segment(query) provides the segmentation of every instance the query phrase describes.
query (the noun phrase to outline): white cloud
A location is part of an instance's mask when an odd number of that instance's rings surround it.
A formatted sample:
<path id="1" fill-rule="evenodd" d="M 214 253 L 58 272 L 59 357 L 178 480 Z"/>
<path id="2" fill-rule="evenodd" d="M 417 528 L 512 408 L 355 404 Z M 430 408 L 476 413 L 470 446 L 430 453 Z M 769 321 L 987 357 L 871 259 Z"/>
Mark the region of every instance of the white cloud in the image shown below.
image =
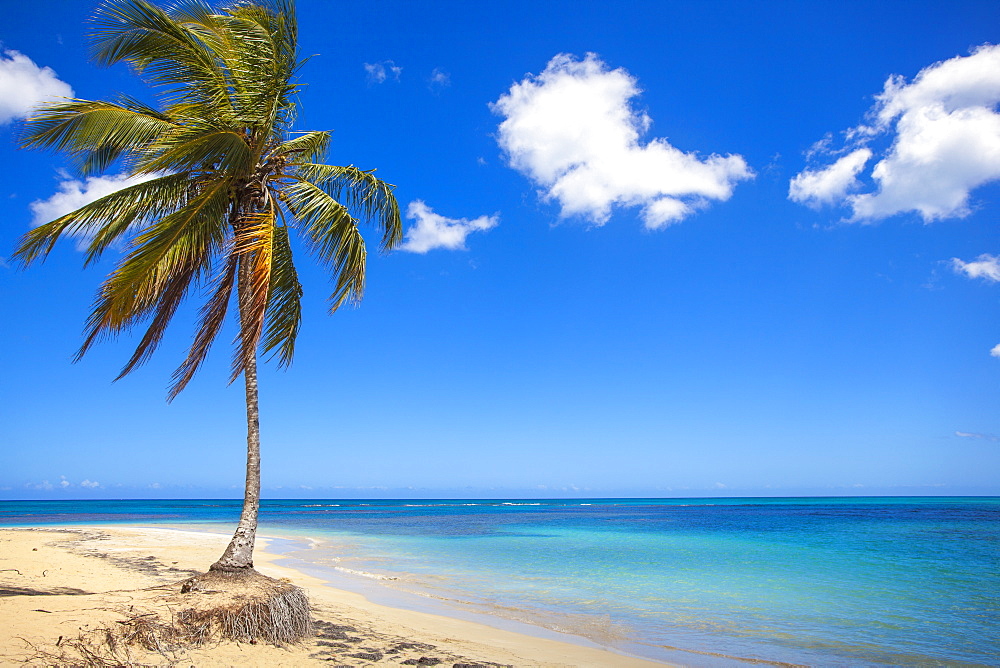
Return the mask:
<path id="1" fill-rule="evenodd" d="M 16 50 L 4 50 L 0 58 L 0 125 L 5 124 L 15 119 L 27 117 L 32 109 L 41 103 L 63 97 L 73 97 L 74 93 L 71 87 L 60 79 L 50 67 L 39 67 L 29 58 Z"/>
<path id="2" fill-rule="evenodd" d="M 952 267 L 956 272 L 965 274 L 968 278 L 982 278 L 990 282 L 1000 282 L 1000 256 L 996 256 L 987 254 L 981 254 L 973 262 L 965 262 L 957 258 L 952 258 Z"/>
<path id="3" fill-rule="evenodd" d="M 407 230 L 401 250 L 418 253 L 425 253 L 432 249 L 441 248 L 453 250 L 465 250 L 465 239 L 471 232 L 491 229 L 499 223 L 499 216 L 495 214 L 491 216 L 481 216 L 472 220 L 447 218 L 436 213 L 421 200 L 415 200 L 408 205 L 407 217 L 417 222 Z"/>
<path id="4" fill-rule="evenodd" d="M 842 157 L 828 167 L 817 170 L 805 170 L 792 179 L 789 190 L 789 198 L 794 201 L 813 206 L 832 203 L 844 197 L 848 191 L 858 187 L 859 183 L 856 177 L 872 156 L 872 151 L 867 148 L 861 148 Z"/>
<path id="5" fill-rule="evenodd" d="M 853 221 L 871 221 L 910 211 L 918 212 L 925 222 L 969 215 L 969 193 L 983 184 L 1000 179 L 1000 75 L 1000 46 L 983 45 L 970 55 L 936 63 L 924 69 L 909 84 L 900 76 L 889 77 L 870 114 L 870 124 L 862 124 L 845 132 L 845 139 L 854 156 L 876 138 L 888 137 L 892 144 L 870 170 L 871 191 L 848 195 L 853 177 L 862 171 L 863 165 L 849 177 L 843 157 L 830 168 L 805 170 L 793 179 L 789 198 L 806 203 L 837 203 L 851 207 Z M 809 189 L 801 190 L 811 176 L 826 174 L 841 164 L 841 176 L 848 186 L 840 189 L 830 184 L 825 197 L 808 197 Z"/>
<path id="6" fill-rule="evenodd" d="M 402 67 L 396 66 L 392 60 L 387 60 L 374 63 L 364 63 L 364 68 L 367 73 L 369 84 L 380 84 L 389 79 L 399 82 Z"/>
<path id="7" fill-rule="evenodd" d="M 445 87 L 450 86 L 451 82 L 449 73 L 439 68 L 434 68 L 429 78 L 429 87 L 433 90 L 437 90 Z"/>
<path id="8" fill-rule="evenodd" d="M 974 261 L 966 262 L 958 258 L 952 258 L 951 263 L 955 271 L 972 279 L 981 278 L 988 282 L 1000 282 L 1000 256 L 984 254 L 978 256 Z M 991 356 L 1000 358 L 1000 344 L 996 344 L 990 351 Z M 961 433 L 955 432 L 959 435 L 966 435 Z"/>
<path id="9" fill-rule="evenodd" d="M 736 183 L 753 175 L 741 155 L 712 155 L 703 160 L 695 153 L 684 153 L 659 137 L 642 144 L 639 137 L 653 124 L 649 116 L 634 109 L 630 101 L 641 93 L 635 78 L 622 68 L 611 70 L 593 53 L 580 60 L 567 53 L 555 56 L 540 75 L 527 77 L 490 105 L 495 114 L 505 117 L 499 127 L 498 143 L 508 156 L 509 164 L 543 188 L 542 197 L 560 202 L 562 216 L 582 215 L 598 226 L 608 221 L 613 206 L 639 206 L 647 229 L 659 228 L 674 223 L 706 204 L 708 199 L 728 200 Z"/>
<path id="10" fill-rule="evenodd" d="M 162 172 L 130 177 L 124 174 L 85 178 L 84 182 L 64 176 L 56 193 L 47 199 L 34 201 L 29 205 L 33 215 L 32 226 L 36 227 L 56 219 L 85 205 L 123 188 L 163 176 Z"/>
<path id="11" fill-rule="evenodd" d="M 99 482 L 93 481 L 88 480 L 90 479 L 84 479 L 80 484 L 81 487 L 94 489 L 95 488 L 100 488 L 101 486 Z"/>
<path id="12" fill-rule="evenodd" d="M 955 436 L 972 439 L 993 441 L 997 441 L 998 439 L 995 435 L 979 433 L 956 431 Z"/>
<path id="13" fill-rule="evenodd" d="M 64 489 L 71 486 L 71 483 L 67 480 L 65 476 L 60 476 L 60 480 L 59 485 Z"/>

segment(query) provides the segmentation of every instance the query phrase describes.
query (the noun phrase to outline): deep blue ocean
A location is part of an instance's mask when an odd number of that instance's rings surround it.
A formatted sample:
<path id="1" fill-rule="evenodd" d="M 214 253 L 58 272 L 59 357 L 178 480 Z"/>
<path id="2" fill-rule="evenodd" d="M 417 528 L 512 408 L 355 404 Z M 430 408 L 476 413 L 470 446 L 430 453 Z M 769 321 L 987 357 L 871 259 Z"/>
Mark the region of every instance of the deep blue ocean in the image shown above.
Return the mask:
<path id="1" fill-rule="evenodd" d="M 377 588 L 406 597 L 580 635 L 629 653 L 696 666 L 738 665 L 736 658 L 824 666 L 899 665 L 1000 665 L 1000 498 L 892 498 L 468 500 L 269 500 L 262 502 L 260 533 L 285 537 L 270 548 L 283 551 L 293 564 L 327 576 L 339 587 L 353 582 L 370 594 Z M 145 525 L 199 525 L 207 529 L 231 531 L 238 518 L 240 501 L 125 500 L 121 501 L 0 501 L 0 526 L 121 523 Z"/>

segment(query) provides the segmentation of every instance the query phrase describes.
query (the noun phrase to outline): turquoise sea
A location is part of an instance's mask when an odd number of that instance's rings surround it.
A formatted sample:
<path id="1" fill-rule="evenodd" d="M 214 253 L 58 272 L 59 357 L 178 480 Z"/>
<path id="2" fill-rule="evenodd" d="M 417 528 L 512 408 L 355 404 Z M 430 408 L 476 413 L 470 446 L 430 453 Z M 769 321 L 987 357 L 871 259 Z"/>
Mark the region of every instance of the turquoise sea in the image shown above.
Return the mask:
<path id="1" fill-rule="evenodd" d="M 325 576 L 335 584 L 401 605 L 420 600 L 456 614 L 476 612 L 588 637 L 600 644 L 638 655 L 696 666 L 739 665 L 739 659 L 824 666 L 875 666 L 1000 665 L 1000 498 L 877 498 L 472 500 L 269 500 L 262 503 L 260 533 L 282 537 L 270 549 L 284 551 L 291 564 Z M 213 530 L 231 531 L 239 514 L 238 500 L 127 500 L 119 501 L 0 501 L 0 526 L 120 523 L 147 525 L 200 525 Z"/>

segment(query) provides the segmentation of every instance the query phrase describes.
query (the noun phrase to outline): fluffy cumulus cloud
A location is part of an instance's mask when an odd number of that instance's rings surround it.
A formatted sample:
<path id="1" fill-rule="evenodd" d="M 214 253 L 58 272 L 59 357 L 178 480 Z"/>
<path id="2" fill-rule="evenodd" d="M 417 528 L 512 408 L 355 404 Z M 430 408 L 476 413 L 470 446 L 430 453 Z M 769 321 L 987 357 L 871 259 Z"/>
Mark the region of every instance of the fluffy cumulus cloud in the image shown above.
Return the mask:
<path id="1" fill-rule="evenodd" d="M 965 275 L 970 278 L 981 278 L 989 282 L 1000 282 L 1000 256 L 985 254 L 981 254 L 974 261 L 966 262 L 958 258 L 952 258 L 951 262 L 953 269 L 957 272 Z"/>
<path id="2" fill-rule="evenodd" d="M 906 212 L 917 212 L 925 221 L 966 216 L 970 211 L 970 193 L 976 188 L 1000 177 L 1000 46 L 984 45 L 967 56 L 954 58 L 926 67 L 909 84 L 902 76 L 890 76 L 869 115 L 869 122 L 845 132 L 846 145 L 837 152 L 824 145 L 812 155 L 835 161 L 829 166 L 807 169 L 791 180 L 789 198 L 809 205 L 830 204 L 846 205 L 852 210 L 851 221 L 873 221 Z M 869 192 L 858 192 L 861 184 L 857 179 L 875 154 L 869 146 L 876 141 L 887 139 L 888 147 L 871 166 Z"/>
<path id="3" fill-rule="evenodd" d="M 402 67 L 398 66 L 391 60 L 379 61 L 381 62 L 363 64 L 365 70 L 370 84 L 381 84 L 388 80 L 399 81 L 402 70 Z"/>
<path id="4" fill-rule="evenodd" d="M 54 71 L 48 67 L 39 67 L 28 57 L 17 51 L 5 50 L 0 56 L 0 125 L 5 124 L 15 119 L 26 117 L 34 107 L 41 103 L 63 97 L 72 97 L 74 92 L 68 84 L 60 80 Z"/>
<path id="5" fill-rule="evenodd" d="M 614 206 L 640 207 L 646 227 L 656 229 L 675 223 L 707 204 L 709 200 L 727 200 L 737 182 L 753 176 L 743 157 L 737 155 L 700 157 L 695 153 L 681 151 L 660 137 L 644 143 L 640 139 L 653 123 L 649 116 L 636 110 L 630 102 L 641 93 L 635 78 L 622 68 L 612 70 L 593 53 L 581 60 L 563 53 L 553 58 L 541 74 L 524 78 L 490 106 L 493 111 L 504 118 L 499 127 L 498 141 L 512 167 L 520 171 L 542 188 L 542 197 L 559 202 L 562 216 L 583 216 L 599 226 L 607 222 Z"/>
<path id="6" fill-rule="evenodd" d="M 122 174 L 87 178 L 81 181 L 66 177 L 59 183 L 58 191 L 47 199 L 34 201 L 29 205 L 33 215 L 32 225 L 36 227 L 60 217 L 120 189 L 159 177 L 159 173 L 137 176 L 130 176 Z"/>
<path id="7" fill-rule="evenodd" d="M 997 358 L 1000 358 L 1000 344 L 995 345 L 990 351 L 990 355 Z"/>
<path id="8" fill-rule="evenodd" d="M 840 158 L 830 166 L 814 170 L 805 170 L 791 180 L 789 195 L 790 199 L 813 206 L 833 203 L 844 198 L 848 191 L 855 189 L 860 185 L 857 176 L 872 156 L 872 151 L 867 148 L 860 148 Z"/>
<path id="9" fill-rule="evenodd" d="M 400 247 L 401 250 L 422 254 L 434 249 L 464 250 L 466 237 L 472 232 L 489 230 L 499 224 L 499 215 L 481 216 L 472 220 L 447 218 L 436 213 L 424 201 L 416 200 L 409 204 L 406 216 L 416 222 L 408 229 L 403 243 Z"/>

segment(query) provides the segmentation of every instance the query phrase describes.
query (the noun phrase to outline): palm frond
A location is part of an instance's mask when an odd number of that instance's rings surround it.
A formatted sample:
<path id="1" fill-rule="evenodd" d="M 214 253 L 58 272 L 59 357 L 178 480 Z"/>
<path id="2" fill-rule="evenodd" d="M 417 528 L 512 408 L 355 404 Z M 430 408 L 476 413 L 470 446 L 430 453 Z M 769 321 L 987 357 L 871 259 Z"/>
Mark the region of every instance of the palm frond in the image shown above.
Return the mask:
<path id="1" fill-rule="evenodd" d="M 239 257 L 238 280 L 237 290 L 240 316 L 240 332 L 236 354 L 233 360 L 231 382 L 243 371 L 255 355 L 265 320 L 273 264 L 276 215 L 274 209 L 269 207 L 264 212 L 245 214 L 235 227 L 233 242 L 233 253 Z"/>
<path id="2" fill-rule="evenodd" d="M 231 16 L 252 21 L 264 28 L 269 36 L 275 56 L 282 64 L 296 64 L 297 54 L 297 34 L 298 30 L 294 0 L 263 0 L 255 3 L 243 2 L 233 3 L 228 12 Z"/>
<path id="3" fill-rule="evenodd" d="M 254 34 L 266 36 L 267 44 L 266 50 L 269 56 L 273 79 L 271 85 L 288 86 L 301 63 L 298 59 L 296 14 L 293 0 L 270 0 L 270 1 L 251 3 L 234 3 L 227 13 L 237 20 L 246 21 Z"/>
<path id="4" fill-rule="evenodd" d="M 350 166 L 345 167 L 309 163 L 295 165 L 296 172 L 301 177 L 313 183 L 350 209 L 359 213 L 359 217 L 376 226 L 382 233 L 381 246 L 382 251 L 390 250 L 400 243 L 403 235 L 401 217 L 397 201 L 393 193 L 395 186 L 387 183 L 374 176 L 374 170 L 366 171 Z"/>
<path id="5" fill-rule="evenodd" d="M 161 342 L 169 323 L 192 284 L 197 267 L 189 265 L 184 267 L 182 271 L 175 272 L 168 280 L 157 301 L 153 318 L 143 337 L 129 360 L 115 379 L 116 381 L 124 377 L 138 366 L 146 362 Z"/>
<path id="6" fill-rule="evenodd" d="M 156 139 L 171 131 L 175 127 L 169 118 L 125 97 L 120 103 L 81 100 L 76 99 L 43 107 L 26 121 L 20 142 L 21 148 L 48 148 L 63 152 L 75 160 L 84 175 L 100 172 L 121 156 L 133 157 Z"/>
<path id="7" fill-rule="evenodd" d="M 228 99 L 227 79 L 219 62 L 187 25 L 173 20 L 168 13 L 145 0 L 105 0 L 96 9 L 92 21 L 95 27 L 93 35 L 93 57 L 100 65 L 111 65 L 123 61 L 128 63 L 153 84 L 165 90 L 168 95 L 177 95 L 213 105 L 222 113 Z"/>
<path id="8" fill-rule="evenodd" d="M 185 359 L 172 375 L 172 381 L 168 395 L 168 401 L 172 401 L 188 384 L 206 358 L 224 322 L 235 283 L 239 256 L 234 253 L 229 253 L 225 268 L 217 277 L 211 299 L 202 307 L 198 329 L 191 347 Z"/>
<path id="9" fill-rule="evenodd" d="M 283 142 L 273 150 L 274 154 L 288 156 L 296 162 L 307 163 L 322 159 L 327 153 L 331 137 L 329 132 L 317 131 L 303 133 L 298 136 Z"/>
<path id="10" fill-rule="evenodd" d="M 247 175 L 253 171 L 254 155 L 244 135 L 231 129 L 214 127 L 211 123 L 199 124 L 191 123 L 183 129 L 162 138 L 155 148 L 155 155 L 141 162 L 141 168 L 148 172 L 168 169 L 187 170 L 210 169 L 235 175 Z"/>
<path id="11" fill-rule="evenodd" d="M 212 26 L 219 15 L 219 11 L 209 2 L 205 0 L 181 0 L 168 7 L 165 11 L 172 21 L 185 26 L 190 29 L 194 26 Z"/>
<path id="12" fill-rule="evenodd" d="M 273 351 L 278 358 L 279 366 L 285 367 L 291 363 L 294 353 L 294 348 L 301 321 L 301 299 L 303 291 L 294 266 L 287 226 L 280 226 L 275 229 L 273 263 L 266 315 L 266 324 L 261 344 L 263 353 L 267 354 Z"/>
<path id="13" fill-rule="evenodd" d="M 327 193 L 309 181 L 299 180 L 286 187 L 286 203 L 297 220 L 303 224 L 305 237 L 315 255 L 328 268 L 335 279 L 335 286 L 330 298 L 330 312 L 334 311 L 346 301 L 359 302 L 363 294 L 365 281 L 366 247 L 356 221 L 350 214 L 347 208 L 335 200 Z"/>
<path id="14" fill-rule="evenodd" d="M 67 234 L 92 238 L 88 246 L 85 265 L 99 258 L 105 249 L 124 237 L 128 232 L 144 222 L 155 220 L 178 209 L 186 202 L 191 188 L 190 177 L 186 172 L 167 175 L 130 186 L 111 193 L 55 220 L 35 228 L 23 237 L 13 257 L 25 266 L 48 254 L 62 235 Z"/>
<path id="15" fill-rule="evenodd" d="M 194 197 L 183 208 L 168 215 L 147 228 L 131 242 L 133 249 L 103 283 L 85 328 L 85 340 L 77 354 L 77 360 L 101 337 L 121 332 L 146 317 L 159 301 L 172 280 L 181 275 L 193 281 L 210 268 L 213 259 L 224 241 L 229 183 L 223 180 L 212 184 Z"/>
<path id="16" fill-rule="evenodd" d="M 168 12 L 171 18 L 181 24 L 216 61 L 226 80 L 228 103 L 232 113 L 227 119 L 238 125 L 251 128 L 259 139 L 276 138 L 294 119 L 294 103 L 290 97 L 296 86 L 291 80 L 297 68 L 295 24 L 294 17 L 281 15 L 281 8 L 291 3 L 273 3 L 261 4 L 236 2 L 221 12 L 213 12 L 201 2 L 193 2 L 173 8 Z"/>

